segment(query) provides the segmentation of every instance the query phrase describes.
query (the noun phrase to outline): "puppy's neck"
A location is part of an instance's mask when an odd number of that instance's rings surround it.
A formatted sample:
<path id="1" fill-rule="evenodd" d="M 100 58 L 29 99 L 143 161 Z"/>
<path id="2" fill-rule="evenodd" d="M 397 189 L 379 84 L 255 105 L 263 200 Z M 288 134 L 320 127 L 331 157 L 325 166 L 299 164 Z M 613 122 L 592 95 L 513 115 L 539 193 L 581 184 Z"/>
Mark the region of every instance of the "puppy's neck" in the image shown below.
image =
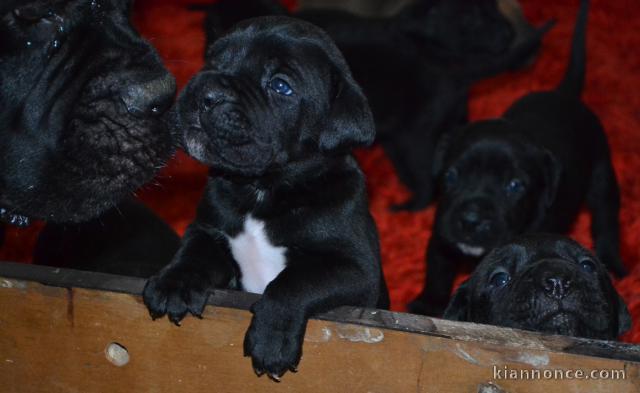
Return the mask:
<path id="1" fill-rule="evenodd" d="M 227 190 L 225 195 L 235 195 L 233 202 L 240 212 L 261 212 L 268 211 L 272 213 L 321 204 L 336 203 L 341 200 L 350 198 L 360 189 L 364 187 L 363 176 L 354 158 L 350 156 L 328 158 L 313 162 L 307 161 L 289 165 L 281 171 L 271 173 L 267 175 L 255 178 L 222 176 L 220 179 L 222 187 Z"/>
<path id="2" fill-rule="evenodd" d="M 349 167 L 348 162 L 348 156 L 327 157 L 323 156 L 313 156 L 303 160 L 292 161 L 281 167 L 270 170 L 259 176 L 246 176 L 230 174 L 222 174 L 221 176 L 227 180 L 238 185 L 242 185 L 249 186 L 258 190 L 263 190 L 267 191 L 284 187 L 293 189 L 304 185 L 327 176 L 328 174 L 345 167 Z"/>

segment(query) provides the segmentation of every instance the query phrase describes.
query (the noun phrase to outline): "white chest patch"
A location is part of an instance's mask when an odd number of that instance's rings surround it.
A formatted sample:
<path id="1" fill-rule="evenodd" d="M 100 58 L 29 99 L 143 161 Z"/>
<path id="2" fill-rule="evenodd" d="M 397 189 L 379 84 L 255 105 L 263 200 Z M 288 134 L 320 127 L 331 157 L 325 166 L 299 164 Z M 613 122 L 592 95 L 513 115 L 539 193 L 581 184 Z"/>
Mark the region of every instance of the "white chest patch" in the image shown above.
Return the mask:
<path id="1" fill-rule="evenodd" d="M 267 286 L 286 267 L 285 247 L 276 247 L 270 243 L 265 231 L 265 223 L 255 219 L 251 216 L 247 216 L 244 223 L 243 231 L 234 238 L 229 238 L 229 243 L 231 248 L 231 252 L 241 271 L 241 282 L 244 290 L 251 293 L 262 294 Z"/>

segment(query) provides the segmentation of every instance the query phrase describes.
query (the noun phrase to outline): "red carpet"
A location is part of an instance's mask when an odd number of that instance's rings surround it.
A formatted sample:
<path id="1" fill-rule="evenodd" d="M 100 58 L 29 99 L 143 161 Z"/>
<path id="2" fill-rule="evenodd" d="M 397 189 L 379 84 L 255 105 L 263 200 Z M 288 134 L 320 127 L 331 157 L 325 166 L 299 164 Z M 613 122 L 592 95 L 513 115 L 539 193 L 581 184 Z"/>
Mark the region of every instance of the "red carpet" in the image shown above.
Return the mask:
<path id="1" fill-rule="evenodd" d="M 593 0 L 590 14 L 588 79 L 584 99 L 600 117 L 608 133 L 622 193 L 621 227 L 622 233 L 622 255 L 631 275 L 615 284 L 625 299 L 633 317 L 635 329 L 624 337 L 625 341 L 640 343 L 640 174 L 640 93 L 640 55 L 640 12 L 633 0 Z M 405 213 L 391 214 L 386 207 L 406 199 L 408 193 L 399 182 L 389 162 L 379 147 L 369 151 L 358 152 L 358 157 L 368 177 L 371 210 L 376 220 L 381 238 L 384 268 L 394 310 L 399 310 L 420 291 L 424 272 L 424 256 L 435 208 L 416 214 Z M 516 99 L 530 91 L 553 88 L 560 79 L 565 69 L 578 0 L 521 0 L 525 13 L 532 23 L 539 24 L 551 18 L 557 19 L 557 24 L 544 41 L 540 57 L 534 66 L 526 70 L 485 81 L 474 88 L 470 105 L 472 120 L 498 116 Z M 202 29 L 203 14 L 186 10 L 186 4 L 206 2 L 193 0 L 137 0 L 135 21 L 143 35 L 157 47 L 167 66 L 176 76 L 180 87 L 202 66 L 204 35 Z M 206 177 L 206 169 L 180 153 L 161 174 L 157 184 L 141 191 L 139 196 L 181 234 L 193 217 Z M 0 249 L 0 260 L 28 261 L 38 227 L 28 230 L 10 229 L 4 249 Z M 588 247 L 592 246 L 589 229 L 590 215 L 584 211 L 570 235 Z"/>

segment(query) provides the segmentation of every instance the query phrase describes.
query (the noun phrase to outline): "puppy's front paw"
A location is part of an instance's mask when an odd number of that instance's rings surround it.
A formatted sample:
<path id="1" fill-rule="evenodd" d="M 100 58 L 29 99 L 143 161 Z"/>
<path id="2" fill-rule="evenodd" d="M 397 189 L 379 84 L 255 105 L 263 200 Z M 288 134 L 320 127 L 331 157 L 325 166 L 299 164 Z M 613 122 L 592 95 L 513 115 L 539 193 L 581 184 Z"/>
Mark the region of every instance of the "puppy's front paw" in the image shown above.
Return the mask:
<path id="1" fill-rule="evenodd" d="M 179 267 L 166 269 L 149 279 L 145 286 L 143 293 L 143 297 L 144 303 L 147 307 L 151 316 L 154 320 L 167 315 L 170 320 L 178 326 L 188 312 L 195 316 L 200 317 L 204 309 L 209 294 L 212 288 L 208 279 L 201 272 L 184 269 Z"/>
<path id="2" fill-rule="evenodd" d="M 254 316 L 245 337 L 244 346 L 244 354 L 251 357 L 254 370 L 259 377 L 265 373 L 273 380 L 279 382 L 281 377 L 288 371 L 296 372 L 302 353 L 302 346 L 306 322 L 303 316 L 294 315 L 294 310 L 284 311 L 280 308 L 269 306 L 268 302 L 260 300 L 253 307 Z"/>

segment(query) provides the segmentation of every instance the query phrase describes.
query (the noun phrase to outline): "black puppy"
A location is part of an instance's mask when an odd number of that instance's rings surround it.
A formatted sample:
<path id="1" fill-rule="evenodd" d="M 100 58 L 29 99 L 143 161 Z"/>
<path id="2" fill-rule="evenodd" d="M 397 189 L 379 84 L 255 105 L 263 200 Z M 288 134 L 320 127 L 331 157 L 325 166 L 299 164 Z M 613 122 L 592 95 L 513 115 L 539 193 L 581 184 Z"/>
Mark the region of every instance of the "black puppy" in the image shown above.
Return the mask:
<path id="1" fill-rule="evenodd" d="M 562 233 L 569 230 L 585 199 L 592 212 L 592 229 L 598 256 L 605 265 L 618 275 L 625 275 L 625 270 L 619 254 L 619 192 L 605 133 L 597 117 L 580 100 L 585 71 L 585 45 L 588 2 L 583 1 L 577 23 L 570 63 L 567 74 L 561 84 L 553 91 L 529 94 L 515 103 L 501 119 L 482 121 L 457 131 L 441 141 L 434 165 L 436 173 L 441 173 L 442 195 L 437 209 L 434 230 L 427 250 L 427 276 L 424 292 L 409 306 L 412 312 L 439 316 L 446 306 L 455 274 L 457 261 L 467 259 L 476 261 L 493 248 L 521 233 L 532 232 Z"/>
<path id="2" fill-rule="evenodd" d="M 356 79 L 369 99 L 376 123 L 378 138 L 394 165 L 398 175 L 414 194 L 411 200 L 394 208 L 416 210 L 426 207 L 433 200 L 435 184 L 431 169 L 435 148 L 442 134 L 467 122 L 468 90 L 473 83 L 483 78 L 523 66 L 537 49 L 540 39 L 550 25 L 538 30 L 531 27 L 511 9 L 507 11 L 500 8 L 495 0 L 419 0 L 403 9 L 398 15 L 387 18 L 367 18 L 336 10 L 304 10 L 293 15 L 318 25 L 327 31 L 344 54 Z M 207 31 L 214 36 L 242 17 L 279 12 L 288 13 L 283 7 L 277 8 L 274 0 L 222 0 L 214 5 L 209 12 Z"/>
<path id="3" fill-rule="evenodd" d="M 631 328 L 631 318 L 624 302 L 614 288 L 605 267 L 594 255 L 574 241 L 558 235 L 527 235 L 492 251 L 480 263 L 468 281 L 462 284 L 453 297 L 443 316 L 447 319 L 488 324 L 535 331 L 597 339 L 615 339 Z"/>
<path id="4" fill-rule="evenodd" d="M 277 381 L 287 370 L 295 370 L 300 359 L 307 318 L 342 305 L 388 307 L 388 297 L 381 270 L 377 232 L 368 210 L 364 177 L 349 151 L 354 147 L 370 145 L 375 135 L 372 116 L 366 100 L 338 49 L 324 32 L 309 23 L 285 17 L 264 17 L 242 23 L 209 47 L 205 68 L 188 85 L 178 100 L 176 111 L 176 127 L 184 132 L 184 144 L 191 155 L 212 167 L 212 172 L 195 221 L 188 229 L 180 249 L 171 264 L 147 282 L 143 299 L 154 319 L 166 315 L 177 324 L 188 313 L 201 316 L 208 294 L 216 288 L 229 288 L 264 294 L 252 308 L 253 319 L 245 337 L 244 350 L 258 374 L 266 373 Z"/>
<path id="5" fill-rule="evenodd" d="M 79 222 L 98 216 L 148 181 L 172 154 L 173 144 L 170 133 L 159 117 L 171 104 L 175 91 L 175 80 L 165 69 L 155 51 L 132 27 L 129 20 L 130 0 L 71 0 L 67 1 L 3 0 L 0 5 L 0 176 L 0 219 L 19 225 L 27 224 L 29 217 L 58 222 Z"/>

